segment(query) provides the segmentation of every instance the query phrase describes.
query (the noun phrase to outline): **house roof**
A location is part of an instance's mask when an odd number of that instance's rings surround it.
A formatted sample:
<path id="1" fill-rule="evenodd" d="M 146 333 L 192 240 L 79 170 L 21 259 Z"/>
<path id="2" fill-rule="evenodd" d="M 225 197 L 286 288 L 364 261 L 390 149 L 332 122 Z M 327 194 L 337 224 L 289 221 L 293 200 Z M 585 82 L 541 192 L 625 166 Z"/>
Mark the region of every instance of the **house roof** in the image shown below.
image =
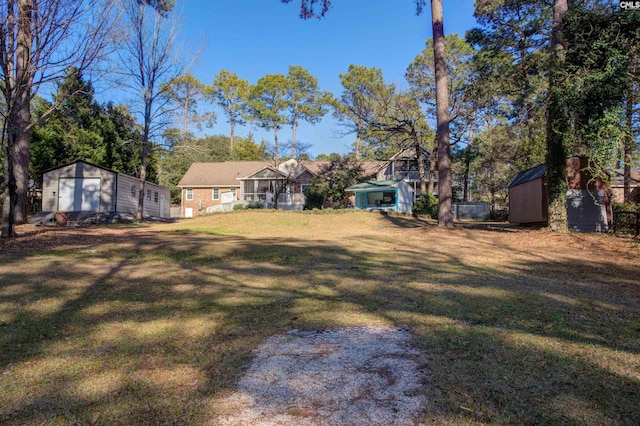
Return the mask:
<path id="1" fill-rule="evenodd" d="M 364 172 L 365 176 L 374 175 L 378 172 L 379 169 L 388 164 L 388 161 L 359 161 L 358 163 L 360 164 Z M 305 167 L 312 173 L 315 175 L 319 174 L 323 168 L 328 166 L 332 162 L 328 161 L 313 161 L 311 162 L 302 162 L 301 164 Z"/>
<path id="2" fill-rule="evenodd" d="M 226 162 L 193 163 L 177 185 L 178 187 L 193 186 L 240 186 L 239 178 L 247 176 L 270 165 L 270 163 L 265 161 L 229 161 Z"/>
<path id="3" fill-rule="evenodd" d="M 408 158 L 415 159 L 416 155 L 415 154 L 415 147 L 411 146 L 400 151 L 391 157 L 388 161 L 393 161 L 402 158 Z M 421 147 L 422 155 L 427 158 L 431 158 L 431 151 L 425 147 Z"/>
<path id="4" fill-rule="evenodd" d="M 331 162 L 329 161 L 304 161 L 306 162 L 302 162 L 302 165 L 307 168 L 310 172 L 316 175 L 320 172 L 322 167 L 326 167 Z"/>
<path id="5" fill-rule="evenodd" d="M 266 161 L 229 161 L 223 162 L 193 163 L 176 186 L 181 187 L 240 186 L 239 178 L 249 178 L 262 170 L 269 168 L 276 170 L 272 162 Z M 283 175 L 289 175 L 287 167 L 295 167 L 292 174 L 294 178 L 302 174 L 306 170 L 316 175 L 320 172 L 322 168 L 330 163 L 329 161 L 302 161 L 294 164 L 291 159 L 280 164 L 278 168 Z M 371 161 L 369 162 L 360 162 L 365 174 L 375 174 L 379 168 L 388 162 L 382 161 Z"/>
<path id="6" fill-rule="evenodd" d="M 375 191 L 396 190 L 398 185 L 402 180 L 386 180 L 382 181 L 372 181 L 360 183 L 349 187 L 345 188 L 345 191 L 356 192 L 370 192 Z"/>
<path id="7" fill-rule="evenodd" d="M 283 177 L 297 179 L 299 176 L 308 171 L 315 176 L 321 168 L 313 166 L 315 162 L 300 162 L 294 159 L 290 159 L 281 163 L 276 167 L 275 165 L 271 164 L 266 165 L 256 170 L 245 176 L 238 177 L 238 179 L 253 179 L 257 174 L 259 178 L 264 178 L 262 171 L 269 170 Z"/>
<path id="8" fill-rule="evenodd" d="M 547 168 L 546 164 L 542 164 L 535 167 L 528 169 L 517 174 L 513 180 L 508 186 L 508 188 L 522 184 L 542 177 L 546 174 Z"/>
<path id="9" fill-rule="evenodd" d="M 613 185 L 615 187 L 622 187 L 624 184 L 624 168 L 620 168 L 615 171 L 615 175 Z M 631 167 L 631 178 L 630 182 L 632 186 L 637 186 L 640 182 L 640 167 Z"/>

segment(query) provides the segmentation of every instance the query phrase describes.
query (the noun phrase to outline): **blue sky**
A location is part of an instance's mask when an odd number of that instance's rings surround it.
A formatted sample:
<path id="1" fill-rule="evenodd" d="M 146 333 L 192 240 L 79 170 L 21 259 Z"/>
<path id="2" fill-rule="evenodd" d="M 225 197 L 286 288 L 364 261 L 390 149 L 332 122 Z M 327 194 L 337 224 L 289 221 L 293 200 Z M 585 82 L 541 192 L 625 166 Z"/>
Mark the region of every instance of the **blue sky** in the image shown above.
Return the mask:
<path id="1" fill-rule="evenodd" d="M 278 73 L 286 74 L 289 65 L 301 65 L 317 78 L 321 89 L 341 94 L 339 74 L 346 72 L 350 64 L 381 68 L 386 81 L 405 85 L 404 74 L 407 66 L 425 46 L 425 41 L 431 37 L 431 19 L 429 1 L 422 15 L 415 16 L 415 0 L 333 0 L 333 6 L 324 19 L 303 20 L 299 18 L 299 0 L 284 5 L 278 0 L 176 0 L 176 9 L 182 15 L 183 27 L 182 34 L 189 48 L 196 48 L 204 39 L 204 45 L 192 66 L 191 71 L 202 83 L 211 84 L 214 76 L 221 68 L 234 72 L 254 85 L 263 75 Z M 339 129 L 329 113 L 319 125 L 299 125 L 297 140 L 312 145 L 310 155 L 334 152 L 347 153 L 353 140 L 353 136 L 335 137 Z M 462 33 L 476 25 L 473 16 L 473 0 L 444 0 L 445 33 Z M 236 135 L 243 136 L 253 131 L 256 141 L 272 139 L 272 133 L 254 127 L 244 126 L 236 130 Z M 229 127 L 222 112 L 214 108 L 218 116 L 216 127 L 204 130 L 209 134 L 229 134 Z M 291 139 L 291 129 L 287 127 L 280 132 L 280 141 Z"/>

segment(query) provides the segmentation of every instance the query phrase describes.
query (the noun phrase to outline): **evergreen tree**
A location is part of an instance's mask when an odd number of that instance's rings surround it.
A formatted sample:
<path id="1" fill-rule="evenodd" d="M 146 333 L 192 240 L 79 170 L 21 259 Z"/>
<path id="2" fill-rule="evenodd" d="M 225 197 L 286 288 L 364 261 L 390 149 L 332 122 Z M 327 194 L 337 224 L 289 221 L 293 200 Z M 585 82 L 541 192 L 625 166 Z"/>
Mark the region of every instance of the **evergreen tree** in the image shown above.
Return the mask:
<path id="1" fill-rule="evenodd" d="M 30 173 L 37 181 L 41 181 L 43 171 L 74 160 L 80 159 L 124 173 L 136 176 L 139 162 L 139 154 L 133 142 L 138 137 L 139 127 L 126 106 L 109 104 L 101 107 L 95 99 L 95 92 L 91 83 L 84 80 L 79 70 L 71 69 L 63 81 L 58 83 L 56 92 L 52 96 L 53 104 L 39 97 L 35 103 L 34 114 L 37 120 L 42 114 L 48 113 L 48 117 L 41 124 L 34 126 L 31 137 L 31 150 Z M 154 166 L 151 166 L 151 181 L 155 173 Z"/>

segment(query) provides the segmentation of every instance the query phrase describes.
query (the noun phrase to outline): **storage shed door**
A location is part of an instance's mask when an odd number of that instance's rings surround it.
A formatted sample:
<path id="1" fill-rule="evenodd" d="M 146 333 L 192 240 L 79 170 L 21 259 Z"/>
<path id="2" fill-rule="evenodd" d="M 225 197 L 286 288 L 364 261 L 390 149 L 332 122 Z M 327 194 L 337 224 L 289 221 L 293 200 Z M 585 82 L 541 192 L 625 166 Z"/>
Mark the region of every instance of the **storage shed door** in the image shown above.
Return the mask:
<path id="1" fill-rule="evenodd" d="M 72 211 L 95 212 L 99 211 L 100 199 L 100 178 L 59 178 L 59 188 L 58 211 Z"/>

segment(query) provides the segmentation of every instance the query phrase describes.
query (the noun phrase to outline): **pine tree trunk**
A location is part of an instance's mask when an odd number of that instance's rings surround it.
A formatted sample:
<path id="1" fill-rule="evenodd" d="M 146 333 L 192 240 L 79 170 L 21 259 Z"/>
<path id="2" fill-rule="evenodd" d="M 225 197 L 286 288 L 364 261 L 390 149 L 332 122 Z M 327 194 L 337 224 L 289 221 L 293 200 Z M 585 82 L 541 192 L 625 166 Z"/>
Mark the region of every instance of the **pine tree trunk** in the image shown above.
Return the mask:
<path id="1" fill-rule="evenodd" d="M 416 161 L 417 163 L 420 182 L 420 186 L 421 194 L 425 194 L 427 191 L 427 184 L 426 173 L 422 156 L 422 147 L 419 138 L 415 136 L 414 143 L 414 147 L 416 154 Z"/>
<path id="2" fill-rule="evenodd" d="M 449 106 L 444 32 L 443 19 L 442 0 L 431 0 L 433 36 L 434 62 L 436 85 L 436 106 L 438 166 L 438 189 L 439 193 L 438 216 L 438 227 L 453 228 L 452 205 L 452 188 L 449 119 Z"/>
<path id="3" fill-rule="evenodd" d="M 463 178 L 463 201 L 468 203 L 469 199 L 469 180 L 470 158 L 470 149 L 469 144 L 466 149 L 465 156 L 465 166 Z"/>
<path id="4" fill-rule="evenodd" d="M 148 142 L 143 141 L 141 148 L 141 159 L 140 174 L 139 178 L 140 182 L 140 191 L 138 195 L 138 208 L 136 218 L 138 222 L 142 222 L 144 215 L 144 202 L 145 192 L 146 174 L 148 151 L 149 151 Z"/>
<path id="5" fill-rule="evenodd" d="M 188 100 L 185 100 L 183 108 L 183 126 L 182 139 L 185 140 L 187 135 L 188 129 L 188 113 L 189 113 L 188 109 L 189 105 Z"/>
<path id="6" fill-rule="evenodd" d="M 547 133 L 546 137 L 547 147 L 547 172 L 546 181 L 547 185 L 549 225 L 552 231 L 563 232 L 568 232 L 568 224 L 566 200 L 567 184 L 566 160 L 568 153 L 568 149 L 566 141 L 569 129 L 569 121 L 558 92 L 562 84 L 561 72 L 566 54 L 566 48 L 561 37 L 561 25 L 563 16 L 568 8 L 567 0 L 555 0 L 553 10 L 553 18 L 551 44 L 549 94 L 547 112 Z"/>
<path id="7" fill-rule="evenodd" d="M 230 122 L 230 129 L 231 127 L 230 134 L 230 155 L 231 155 L 233 159 L 235 159 L 234 150 L 234 138 L 235 124 L 235 120 L 231 119 Z"/>
<path id="8" fill-rule="evenodd" d="M 295 147 L 297 128 L 297 120 L 298 119 L 294 118 L 292 128 L 292 134 L 291 153 L 291 158 L 295 158 Z"/>
<path id="9" fill-rule="evenodd" d="M 278 134 L 278 130 L 277 126 L 274 126 L 274 160 L 277 165 L 279 158 L 279 153 Z"/>
<path id="10" fill-rule="evenodd" d="M 437 136 L 435 137 L 433 146 L 432 153 L 431 157 L 429 161 L 429 174 L 427 184 L 427 192 L 433 196 L 435 184 L 434 179 L 436 175 L 437 170 L 436 169 L 437 161 L 437 157 L 438 157 L 436 148 L 437 146 Z"/>
<path id="11" fill-rule="evenodd" d="M 355 152 L 355 157 L 356 161 L 360 161 L 360 149 L 361 139 L 360 134 L 361 132 L 360 125 L 357 125 L 356 132 Z"/>
<path id="12" fill-rule="evenodd" d="M 16 107 L 15 124 L 13 138 L 14 149 L 13 156 L 13 173 L 16 185 L 15 192 L 14 224 L 22 224 L 26 222 L 28 186 L 29 178 L 31 109 L 30 108 L 31 88 L 33 77 L 31 71 L 31 52 L 33 41 L 32 25 L 33 13 L 33 5 L 32 0 L 18 0 L 18 15 L 16 61 L 16 84 L 15 88 L 16 98 L 15 103 Z"/>
<path id="13" fill-rule="evenodd" d="M 474 108 L 469 130 L 468 143 L 466 148 L 465 157 L 465 165 L 463 183 L 464 186 L 463 191 L 463 199 L 466 203 L 470 198 L 469 178 L 471 158 L 471 152 L 472 142 L 474 137 L 475 119 L 476 121 L 477 112 Z"/>

